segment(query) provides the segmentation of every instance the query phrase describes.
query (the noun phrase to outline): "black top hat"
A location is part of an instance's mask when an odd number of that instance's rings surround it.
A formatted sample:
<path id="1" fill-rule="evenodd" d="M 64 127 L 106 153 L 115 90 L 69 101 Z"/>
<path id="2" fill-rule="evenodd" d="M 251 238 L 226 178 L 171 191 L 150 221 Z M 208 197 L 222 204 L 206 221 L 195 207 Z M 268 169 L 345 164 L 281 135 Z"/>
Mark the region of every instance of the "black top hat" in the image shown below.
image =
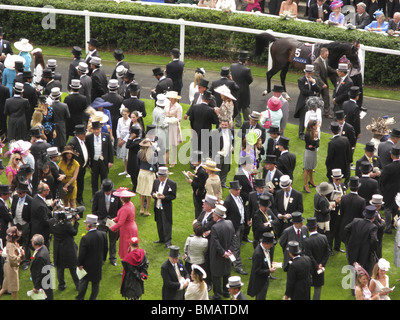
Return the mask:
<path id="1" fill-rule="evenodd" d="M 137 92 L 139 88 L 139 86 L 138 81 L 137 83 L 134 79 L 129 85 L 129 89 L 131 93 L 137 93 Z"/>
<path id="2" fill-rule="evenodd" d="M 4 35 L 3 28 L 4 27 L 0 27 L 0 35 Z"/>
<path id="3" fill-rule="evenodd" d="M 274 92 L 284 92 L 284 87 L 281 85 L 274 85 L 273 89 L 271 90 Z"/>
<path id="4" fill-rule="evenodd" d="M 304 219 L 301 212 L 297 211 L 296 211 L 291 214 L 292 216 L 292 221 L 293 223 L 298 222 L 302 222 L 306 219 Z"/>
<path id="5" fill-rule="evenodd" d="M 102 128 L 102 126 L 100 122 L 101 121 L 96 121 L 92 122 L 92 129 L 97 129 Z"/>
<path id="6" fill-rule="evenodd" d="M 367 142 L 365 148 L 363 149 L 367 152 L 374 152 L 375 150 L 375 144 L 372 142 Z"/>
<path id="7" fill-rule="evenodd" d="M 307 228 L 312 229 L 316 227 L 317 226 L 317 222 L 316 217 L 309 217 L 311 218 L 307 218 L 307 225 L 306 223 Z"/>
<path id="8" fill-rule="evenodd" d="M 275 155 L 267 155 L 264 161 L 262 162 L 267 163 L 271 163 L 275 164 L 277 161 L 277 156 Z"/>
<path id="9" fill-rule="evenodd" d="M 395 128 L 391 130 L 390 135 L 394 137 L 400 137 L 400 129 L 397 129 Z"/>
<path id="10" fill-rule="evenodd" d="M 79 124 L 75 126 L 75 129 L 74 134 L 85 134 L 87 130 L 86 131 L 86 126 L 82 124 Z"/>
<path id="11" fill-rule="evenodd" d="M 141 130 L 138 126 L 134 125 L 132 125 L 130 129 L 130 133 L 133 134 L 134 134 L 138 137 L 140 134 Z"/>
<path id="12" fill-rule="evenodd" d="M 31 71 L 23 71 L 23 76 L 22 74 L 23 79 L 25 79 L 32 78 L 33 76 Z"/>
<path id="13" fill-rule="evenodd" d="M 75 56 L 80 57 L 82 54 L 82 49 L 78 46 L 73 46 L 73 50 L 72 48 L 71 53 Z"/>
<path id="14" fill-rule="evenodd" d="M 6 168 L 3 163 L 3 161 L 4 160 L 0 159 L 0 169 L 5 169 Z"/>
<path id="15" fill-rule="evenodd" d="M 201 79 L 198 84 L 198 86 L 199 86 L 203 87 L 208 88 L 209 82 L 209 81 L 205 79 Z"/>
<path id="16" fill-rule="evenodd" d="M 95 47 L 98 47 L 98 40 L 94 38 L 90 38 L 90 39 L 87 43 Z"/>
<path id="17" fill-rule="evenodd" d="M 34 173 L 32 172 L 34 171 L 29 164 L 24 164 L 19 167 L 19 173 L 23 174 L 21 175 L 26 175 L 30 173 Z"/>
<path id="18" fill-rule="evenodd" d="M 352 86 L 349 91 L 348 94 L 350 98 L 354 98 L 361 94 L 360 89 L 358 86 Z"/>
<path id="19" fill-rule="evenodd" d="M 240 189 L 242 188 L 239 181 L 237 180 L 232 181 L 230 183 L 230 187 L 228 188 L 233 189 Z"/>
<path id="20" fill-rule="evenodd" d="M 222 77 L 226 77 L 230 74 L 229 67 L 222 67 L 220 73 L 220 74 Z"/>
<path id="21" fill-rule="evenodd" d="M 39 138 L 42 136 L 41 132 L 39 127 L 34 127 L 30 129 L 30 134 L 32 137 Z"/>
<path id="22" fill-rule="evenodd" d="M 102 191 L 107 192 L 113 191 L 112 190 L 114 186 L 114 185 L 111 179 L 107 178 L 103 180 L 101 186 Z"/>
<path id="23" fill-rule="evenodd" d="M 276 241 L 273 234 L 270 232 L 264 232 L 262 235 L 261 242 L 264 243 L 274 243 L 275 245 Z"/>
<path id="24" fill-rule="evenodd" d="M 128 69 L 124 76 L 124 78 L 126 78 L 132 80 L 134 79 L 135 73 L 133 71 L 129 70 Z"/>
<path id="25" fill-rule="evenodd" d="M 16 191 L 19 192 L 29 192 L 28 184 L 27 183 L 19 182 L 16 187 Z"/>
<path id="26" fill-rule="evenodd" d="M 162 69 L 160 68 L 162 67 L 157 67 L 152 69 L 153 75 L 154 76 L 159 75 L 163 75 L 164 73 Z"/>
<path id="27" fill-rule="evenodd" d="M 249 58 L 249 52 L 247 51 L 241 51 L 239 54 L 239 60 L 248 60 Z"/>
<path id="28" fill-rule="evenodd" d="M 1 184 L 0 185 L 0 195 L 3 194 L 10 194 L 13 192 L 9 189 L 9 185 Z"/>
<path id="29" fill-rule="evenodd" d="M 254 185 L 255 189 L 256 187 L 261 188 L 265 187 L 265 180 L 263 179 L 255 179 L 254 181 Z"/>
<path id="30" fill-rule="evenodd" d="M 280 134 L 280 131 L 279 126 L 275 125 L 271 125 L 269 128 L 268 133 L 279 134 Z"/>
<path id="31" fill-rule="evenodd" d="M 335 112 L 335 117 L 337 120 L 341 120 L 345 118 L 344 110 L 339 110 Z"/>
<path id="32" fill-rule="evenodd" d="M 259 205 L 266 207 L 270 207 L 272 203 L 271 201 L 271 197 L 267 195 L 262 195 L 260 196 L 258 201 Z"/>
<path id="33" fill-rule="evenodd" d="M 297 255 L 301 254 L 301 249 L 300 251 L 299 243 L 296 241 L 289 241 L 288 245 L 289 253 L 292 253 L 293 255 Z"/>
<path id="34" fill-rule="evenodd" d="M 365 174 L 368 174 L 372 169 L 369 161 L 362 161 L 360 165 L 360 171 Z"/>
<path id="35" fill-rule="evenodd" d="M 280 136 L 279 141 L 278 139 L 277 145 L 279 145 L 285 148 L 286 149 L 288 149 L 289 145 L 290 138 L 289 140 L 289 138 L 284 136 Z"/>
<path id="36" fill-rule="evenodd" d="M 351 176 L 350 179 L 349 183 L 349 187 L 351 190 L 356 189 L 358 189 L 361 185 L 361 183 L 359 181 L 359 177 L 357 176 Z"/>
<path id="37" fill-rule="evenodd" d="M 170 52 L 175 58 L 179 57 L 181 53 L 180 52 L 178 48 L 173 48 Z"/>
<path id="38" fill-rule="evenodd" d="M 336 134 L 339 133 L 340 130 L 340 126 L 338 122 L 334 121 L 332 123 L 331 121 L 330 127 L 331 131 Z"/>
<path id="39" fill-rule="evenodd" d="M 400 147 L 394 146 L 393 146 L 391 150 L 391 154 L 394 156 L 399 156 L 400 154 Z"/>
<path id="40" fill-rule="evenodd" d="M 178 258 L 180 255 L 179 251 L 180 249 L 178 246 L 172 245 L 170 247 L 169 245 L 170 253 L 169 251 L 169 256 L 173 258 Z"/>
<path id="41" fill-rule="evenodd" d="M 24 63 L 21 61 L 15 61 L 15 69 L 19 71 L 19 70 L 23 70 L 24 68 Z"/>
<path id="42" fill-rule="evenodd" d="M 363 211 L 363 216 L 368 219 L 369 219 L 373 218 L 376 214 L 376 206 L 372 205 L 368 205 L 367 207 L 366 205 L 364 212 Z"/>
<path id="43" fill-rule="evenodd" d="M 124 59 L 124 55 L 122 50 L 118 49 L 115 49 L 113 55 L 116 60 L 120 61 Z"/>
<path id="44" fill-rule="evenodd" d="M 206 100 L 211 100 L 212 98 L 212 92 L 209 90 L 205 90 L 203 94 L 202 98 Z"/>
<path id="45" fill-rule="evenodd" d="M 53 78 L 53 74 L 51 70 L 49 69 L 44 69 L 42 73 L 42 78 L 51 78 L 51 79 Z"/>

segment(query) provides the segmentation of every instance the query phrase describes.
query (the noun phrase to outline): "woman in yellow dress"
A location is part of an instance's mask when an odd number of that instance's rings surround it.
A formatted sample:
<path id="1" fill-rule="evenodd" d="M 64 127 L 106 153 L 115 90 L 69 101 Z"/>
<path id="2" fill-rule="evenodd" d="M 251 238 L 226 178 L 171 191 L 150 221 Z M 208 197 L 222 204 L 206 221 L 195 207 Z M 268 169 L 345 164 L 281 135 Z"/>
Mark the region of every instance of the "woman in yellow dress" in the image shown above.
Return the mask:
<path id="1" fill-rule="evenodd" d="M 64 190 L 63 200 L 64 206 L 67 207 L 76 208 L 77 188 L 77 181 L 76 181 L 78 174 L 80 165 L 74 158 L 74 156 L 78 156 L 73 147 L 74 146 L 65 146 L 64 150 L 61 154 L 61 159 L 59 163 L 59 166 L 66 176 L 62 181 L 63 185 L 63 192 Z"/>

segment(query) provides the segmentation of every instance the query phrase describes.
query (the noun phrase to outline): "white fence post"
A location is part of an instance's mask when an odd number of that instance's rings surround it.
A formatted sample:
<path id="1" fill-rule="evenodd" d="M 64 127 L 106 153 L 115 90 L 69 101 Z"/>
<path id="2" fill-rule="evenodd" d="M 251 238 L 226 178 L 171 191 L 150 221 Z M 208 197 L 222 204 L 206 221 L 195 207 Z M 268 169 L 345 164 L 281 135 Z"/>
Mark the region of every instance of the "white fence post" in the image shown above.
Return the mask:
<path id="1" fill-rule="evenodd" d="M 184 61 L 185 45 L 185 28 L 184 19 L 180 18 L 182 19 L 177 20 L 180 22 L 180 54 L 181 52 L 180 60 L 183 61 Z"/>
<path id="2" fill-rule="evenodd" d="M 88 10 L 84 10 L 85 16 L 85 47 L 86 55 L 89 51 L 88 46 L 88 42 L 90 39 L 90 16 L 88 14 Z"/>

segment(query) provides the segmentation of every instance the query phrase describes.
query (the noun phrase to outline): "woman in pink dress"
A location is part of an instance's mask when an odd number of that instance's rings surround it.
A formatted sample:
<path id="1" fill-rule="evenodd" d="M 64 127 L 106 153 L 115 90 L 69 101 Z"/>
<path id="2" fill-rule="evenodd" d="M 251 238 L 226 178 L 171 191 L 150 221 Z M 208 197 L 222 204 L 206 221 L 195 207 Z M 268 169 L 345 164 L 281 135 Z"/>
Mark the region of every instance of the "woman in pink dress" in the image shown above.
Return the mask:
<path id="1" fill-rule="evenodd" d="M 119 210 L 116 217 L 112 220 L 117 223 L 109 228 L 114 232 L 118 229 L 120 234 L 119 245 L 119 255 L 122 260 L 128 254 L 129 242 L 132 237 L 138 237 L 138 229 L 135 220 L 135 209 L 134 204 L 129 199 L 136 194 L 128 190 L 128 188 L 124 188 L 120 187 L 112 194 L 118 196 L 123 204 Z"/>

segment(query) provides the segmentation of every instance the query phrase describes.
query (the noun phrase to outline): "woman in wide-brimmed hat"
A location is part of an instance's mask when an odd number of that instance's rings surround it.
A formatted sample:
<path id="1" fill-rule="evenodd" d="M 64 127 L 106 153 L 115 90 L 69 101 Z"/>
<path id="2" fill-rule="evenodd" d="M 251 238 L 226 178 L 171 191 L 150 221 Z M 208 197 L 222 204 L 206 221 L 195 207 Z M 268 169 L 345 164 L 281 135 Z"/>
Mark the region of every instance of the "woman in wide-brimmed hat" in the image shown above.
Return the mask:
<path id="1" fill-rule="evenodd" d="M 64 194 L 63 195 L 63 202 L 66 207 L 76 208 L 77 188 L 77 181 L 76 181 L 79 171 L 80 166 L 77 160 L 74 159 L 74 155 L 76 158 L 79 154 L 75 151 L 73 146 L 67 145 L 61 154 L 61 159 L 59 163 L 60 169 L 64 171 L 65 177 L 62 181 Z"/>
<path id="2" fill-rule="evenodd" d="M 32 59 L 31 53 L 29 52 L 33 50 L 33 46 L 30 44 L 28 39 L 22 38 L 21 40 L 14 43 L 14 47 L 18 50 L 20 51 L 19 54 L 21 56 L 25 59 L 24 67 L 24 71 L 29 71 L 31 70 L 30 67 Z"/>
<path id="3" fill-rule="evenodd" d="M 237 100 L 232 94 L 230 90 L 226 85 L 222 85 L 222 86 L 216 88 L 214 91 L 220 94 L 222 101 L 222 103 L 220 107 L 219 106 L 219 111 L 218 116 L 220 120 L 226 120 L 226 118 L 229 122 L 230 127 L 233 128 L 234 103 L 235 102 L 232 102 Z"/>
<path id="4" fill-rule="evenodd" d="M 182 106 L 178 102 L 181 98 L 176 91 L 170 91 L 165 94 L 167 98 L 171 103 L 165 107 L 165 111 L 166 119 L 168 123 L 168 131 L 169 145 L 172 150 L 172 154 L 170 158 L 168 155 L 168 162 L 170 165 L 170 167 L 174 167 L 177 162 L 177 146 L 182 143 L 182 137 L 180 123 L 182 119 Z"/>
<path id="5" fill-rule="evenodd" d="M 2 84 L 6 86 L 9 89 L 10 95 L 11 98 L 13 94 L 14 79 L 15 81 L 16 75 L 15 66 L 15 62 L 19 61 L 23 63 L 24 64 L 26 59 L 21 56 L 17 55 L 10 55 L 9 53 L 3 63 L 5 68 L 4 67 L 2 78 Z"/>
<path id="6" fill-rule="evenodd" d="M 205 184 L 206 194 L 212 195 L 216 197 L 217 197 L 218 201 L 222 200 L 222 190 L 221 181 L 219 175 L 216 173 L 220 171 L 215 162 L 208 159 L 201 166 L 205 169 L 208 175 L 208 177 Z"/>
<path id="7" fill-rule="evenodd" d="M 110 231 L 116 232 L 118 229 L 120 234 L 119 243 L 119 255 L 121 259 L 124 259 L 127 254 L 128 254 L 129 242 L 133 237 L 138 237 L 138 229 L 137 225 L 135 221 L 135 206 L 131 201 L 131 197 L 134 197 L 136 194 L 124 187 L 120 187 L 115 191 L 113 192 L 113 196 L 119 197 L 123 205 L 118 211 L 117 216 L 113 220 L 116 224 L 110 227 Z"/>

